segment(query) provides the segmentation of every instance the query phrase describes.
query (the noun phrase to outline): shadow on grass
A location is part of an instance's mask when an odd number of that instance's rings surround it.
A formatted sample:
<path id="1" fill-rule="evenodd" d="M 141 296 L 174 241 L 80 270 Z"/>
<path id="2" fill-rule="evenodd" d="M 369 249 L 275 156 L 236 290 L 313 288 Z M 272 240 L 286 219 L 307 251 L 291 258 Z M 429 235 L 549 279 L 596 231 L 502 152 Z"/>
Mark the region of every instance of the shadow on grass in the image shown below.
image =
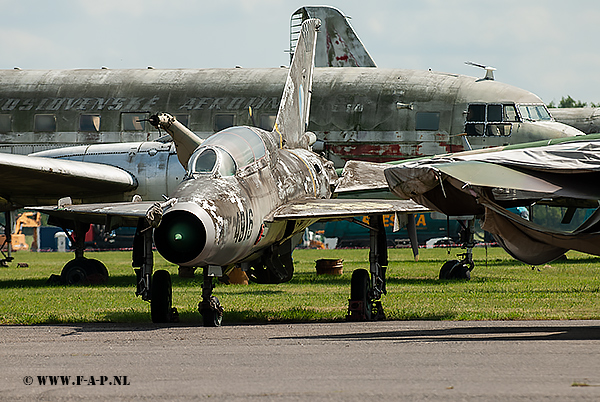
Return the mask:
<path id="1" fill-rule="evenodd" d="M 65 286 L 74 287 L 135 287 L 136 283 L 136 278 L 132 275 L 111 275 L 106 283 L 95 285 L 60 285 L 47 283 L 47 279 L 41 278 L 37 279 L 31 278 L 26 279 L 4 280 L 0 280 L 0 289 L 19 288 L 52 288 Z M 293 279 L 287 284 L 292 285 L 326 285 L 350 287 L 351 279 L 349 276 L 318 276 L 313 273 L 299 273 L 294 275 Z M 391 277 L 386 279 L 388 284 L 401 285 L 425 285 L 436 286 L 456 282 L 463 282 L 459 280 L 441 281 L 436 278 L 405 278 Z M 172 284 L 174 288 L 202 288 L 202 277 L 190 279 L 179 278 L 175 275 L 172 275 L 173 280 Z M 261 284 L 256 284 L 251 282 L 247 289 L 231 292 L 231 294 L 252 294 L 263 295 L 283 293 L 283 290 L 252 290 L 252 286 L 266 286 Z M 228 285 L 221 284 L 214 281 L 218 288 L 225 289 Z M 490 281 L 489 277 L 481 280 Z M 478 281 L 474 278 L 472 282 Z"/>
<path id="2" fill-rule="evenodd" d="M 41 278 L 39 279 L 31 279 L 9 280 L 0 280 L 0 289 L 19 288 L 54 288 L 68 285 L 59 285 L 47 283 L 48 279 Z M 131 275 L 119 275 L 115 276 L 110 276 L 108 281 L 104 284 L 92 285 L 69 285 L 69 287 L 86 287 L 84 288 L 93 287 L 135 287 L 136 281 L 135 276 Z"/>

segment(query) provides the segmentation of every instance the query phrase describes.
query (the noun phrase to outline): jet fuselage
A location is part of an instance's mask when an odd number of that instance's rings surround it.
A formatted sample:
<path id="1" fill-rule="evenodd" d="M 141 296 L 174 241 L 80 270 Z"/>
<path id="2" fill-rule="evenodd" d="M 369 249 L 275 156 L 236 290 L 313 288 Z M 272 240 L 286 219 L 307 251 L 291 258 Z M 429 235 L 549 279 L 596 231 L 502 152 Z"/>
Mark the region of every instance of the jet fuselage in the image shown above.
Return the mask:
<path id="1" fill-rule="evenodd" d="M 280 243 L 311 224 L 315 220 L 282 221 L 274 222 L 268 218 L 278 207 L 297 200 L 329 198 L 337 177 L 332 163 L 306 149 L 293 149 L 279 148 L 273 134 L 260 129 L 245 127 L 232 127 L 216 134 L 197 148 L 189 159 L 187 177 L 170 197 L 178 201 L 166 210 L 159 226 L 155 231 L 155 243 L 158 250 L 168 260 L 182 266 L 228 266 L 246 259 L 252 260 L 254 253 L 276 243 Z"/>

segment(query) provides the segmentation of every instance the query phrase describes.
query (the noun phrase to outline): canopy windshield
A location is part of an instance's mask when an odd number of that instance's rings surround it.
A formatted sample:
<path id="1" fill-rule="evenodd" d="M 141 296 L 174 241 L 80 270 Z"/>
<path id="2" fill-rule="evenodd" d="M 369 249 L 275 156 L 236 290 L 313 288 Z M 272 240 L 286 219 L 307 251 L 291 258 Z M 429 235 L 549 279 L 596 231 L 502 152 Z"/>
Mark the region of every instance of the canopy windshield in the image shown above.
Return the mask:
<path id="1" fill-rule="evenodd" d="M 204 141 L 201 147 L 212 146 L 221 148 L 228 152 L 233 158 L 238 168 L 242 168 L 265 156 L 266 152 L 265 146 L 261 137 L 249 127 L 233 127 L 217 133 L 213 135 Z"/>

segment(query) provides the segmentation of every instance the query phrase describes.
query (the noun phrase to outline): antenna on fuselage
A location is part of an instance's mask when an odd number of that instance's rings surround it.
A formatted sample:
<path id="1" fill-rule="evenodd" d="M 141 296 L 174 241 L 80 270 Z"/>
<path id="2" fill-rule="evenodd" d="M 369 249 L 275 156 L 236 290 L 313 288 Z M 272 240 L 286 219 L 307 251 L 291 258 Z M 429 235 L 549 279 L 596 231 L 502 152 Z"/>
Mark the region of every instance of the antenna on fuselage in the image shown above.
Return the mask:
<path id="1" fill-rule="evenodd" d="M 494 72 L 497 69 L 493 67 L 475 63 L 470 61 L 466 61 L 465 64 L 481 68 L 486 70 L 486 74 L 484 78 L 482 79 L 489 80 L 494 80 Z"/>

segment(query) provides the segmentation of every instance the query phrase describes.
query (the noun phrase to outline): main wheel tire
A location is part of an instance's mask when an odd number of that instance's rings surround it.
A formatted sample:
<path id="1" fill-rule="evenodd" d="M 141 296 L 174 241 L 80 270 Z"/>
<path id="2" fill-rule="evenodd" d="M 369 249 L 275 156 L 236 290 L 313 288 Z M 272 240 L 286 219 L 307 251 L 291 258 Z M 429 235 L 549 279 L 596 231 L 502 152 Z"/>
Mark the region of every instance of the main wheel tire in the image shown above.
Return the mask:
<path id="1" fill-rule="evenodd" d="M 158 270 L 153 275 L 151 285 L 151 317 L 153 323 L 168 323 L 171 321 L 172 303 L 172 291 L 171 278 L 169 272 L 165 270 Z"/>
<path id="2" fill-rule="evenodd" d="M 101 261 L 94 259 L 88 259 L 88 262 L 94 271 L 94 274 L 91 274 L 89 278 L 89 283 L 94 284 L 102 284 L 108 281 L 109 274 L 107 269 L 105 265 Z"/>
<path id="3" fill-rule="evenodd" d="M 79 257 L 81 258 L 76 258 L 66 263 L 61 272 L 61 282 L 67 285 L 86 284 L 88 276 L 97 273 L 96 269 L 95 264 L 91 263 L 87 258 Z"/>
<path id="4" fill-rule="evenodd" d="M 450 260 L 445 263 L 440 270 L 439 279 L 443 280 L 454 279 L 459 279 L 470 280 L 470 271 L 466 264 L 460 261 L 456 260 Z"/>
<path id="5" fill-rule="evenodd" d="M 363 309 L 362 313 L 367 320 L 371 319 L 372 308 L 369 293 L 371 285 L 370 282 L 370 273 L 365 269 L 357 269 L 353 271 L 351 279 L 351 293 L 350 297 L 351 301 L 358 301 L 362 302 Z"/>

